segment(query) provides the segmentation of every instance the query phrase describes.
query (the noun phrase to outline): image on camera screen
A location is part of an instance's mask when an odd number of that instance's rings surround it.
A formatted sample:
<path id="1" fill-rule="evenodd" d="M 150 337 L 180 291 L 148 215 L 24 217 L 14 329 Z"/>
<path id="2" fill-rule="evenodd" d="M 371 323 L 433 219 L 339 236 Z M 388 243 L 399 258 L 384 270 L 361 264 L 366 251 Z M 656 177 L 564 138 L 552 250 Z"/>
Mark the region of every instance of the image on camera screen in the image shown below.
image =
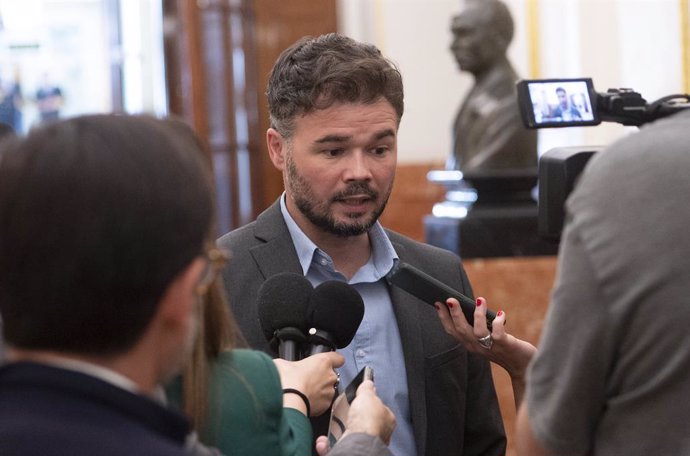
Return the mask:
<path id="1" fill-rule="evenodd" d="M 575 80 L 528 81 L 527 85 L 533 112 L 533 121 L 535 126 L 590 125 L 597 121 L 590 97 L 590 88 L 587 79 Z"/>

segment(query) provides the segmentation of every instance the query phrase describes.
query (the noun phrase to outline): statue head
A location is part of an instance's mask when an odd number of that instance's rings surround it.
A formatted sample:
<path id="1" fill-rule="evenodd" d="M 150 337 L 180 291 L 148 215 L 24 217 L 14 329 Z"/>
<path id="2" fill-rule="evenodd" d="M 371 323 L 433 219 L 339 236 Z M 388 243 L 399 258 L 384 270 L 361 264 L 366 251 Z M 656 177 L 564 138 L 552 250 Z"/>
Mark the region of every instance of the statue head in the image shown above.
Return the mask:
<path id="1" fill-rule="evenodd" d="M 499 0 L 467 0 L 461 13 L 453 17 L 451 23 L 451 30 L 453 34 L 451 49 L 461 69 L 477 76 L 505 57 L 508 46 L 512 40 L 514 27 L 512 18 L 506 5 Z"/>

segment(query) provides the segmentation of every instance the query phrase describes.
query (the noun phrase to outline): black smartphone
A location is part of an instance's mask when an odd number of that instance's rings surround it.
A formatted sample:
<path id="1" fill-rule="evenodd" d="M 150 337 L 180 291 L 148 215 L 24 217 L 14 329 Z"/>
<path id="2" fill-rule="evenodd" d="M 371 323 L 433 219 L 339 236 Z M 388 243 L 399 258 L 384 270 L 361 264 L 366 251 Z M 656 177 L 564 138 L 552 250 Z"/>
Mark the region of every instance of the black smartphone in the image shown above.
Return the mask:
<path id="1" fill-rule="evenodd" d="M 347 386 L 343 392 L 339 394 L 332 405 L 331 414 L 328 437 L 330 446 L 333 446 L 346 430 L 346 423 L 350 405 L 356 396 L 356 392 L 358 388 L 364 380 L 374 380 L 373 369 L 371 366 L 365 366 Z"/>
<path id="2" fill-rule="evenodd" d="M 451 297 L 458 300 L 464 315 L 470 325 L 474 325 L 474 312 L 476 305 L 475 301 L 466 296 L 420 270 L 404 262 L 399 262 L 386 276 L 388 283 L 401 289 L 411 294 L 426 303 L 433 306 L 437 302 L 445 303 L 447 299 Z M 496 315 L 493 311 L 487 310 L 486 316 L 488 329 L 491 330 L 493 321 Z"/>
<path id="3" fill-rule="evenodd" d="M 597 95 L 593 88 L 592 78 L 579 78 L 577 79 L 547 79 L 521 80 L 516 83 L 518 102 L 523 123 L 528 128 L 583 126 L 597 125 L 602 122 L 597 112 Z"/>
<path id="4" fill-rule="evenodd" d="M 350 383 L 346 388 L 344 392 L 345 395 L 349 404 L 353 401 L 356 396 L 357 389 L 361 384 L 365 380 L 374 380 L 373 373 L 373 368 L 370 366 L 365 366 L 358 374 Z"/>

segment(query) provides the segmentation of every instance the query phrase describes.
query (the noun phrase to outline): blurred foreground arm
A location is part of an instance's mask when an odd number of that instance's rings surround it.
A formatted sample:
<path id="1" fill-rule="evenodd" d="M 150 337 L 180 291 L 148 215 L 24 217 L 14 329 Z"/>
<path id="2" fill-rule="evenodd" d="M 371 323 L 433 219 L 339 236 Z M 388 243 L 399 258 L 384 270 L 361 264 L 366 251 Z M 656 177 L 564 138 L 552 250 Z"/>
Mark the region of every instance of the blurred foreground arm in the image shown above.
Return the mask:
<path id="1" fill-rule="evenodd" d="M 546 456 L 548 453 L 546 449 L 536 440 L 529 419 L 526 402 L 519 407 L 516 425 L 516 440 L 517 456 Z"/>

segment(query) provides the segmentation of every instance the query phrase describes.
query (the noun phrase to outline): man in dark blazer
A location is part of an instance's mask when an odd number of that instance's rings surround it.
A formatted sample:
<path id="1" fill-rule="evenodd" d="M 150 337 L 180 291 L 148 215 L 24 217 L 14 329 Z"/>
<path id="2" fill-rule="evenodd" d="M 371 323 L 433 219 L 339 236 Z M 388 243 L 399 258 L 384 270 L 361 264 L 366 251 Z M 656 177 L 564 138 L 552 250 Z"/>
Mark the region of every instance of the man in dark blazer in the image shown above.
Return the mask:
<path id="1" fill-rule="evenodd" d="M 186 418 L 167 409 L 156 395 L 161 384 L 185 362 L 197 324 L 198 297 L 212 276 L 206 254 L 213 209 L 210 176 L 189 133 L 181 133 L 166 122 L 146 117 L 97 115 L 56 122 L 33 130 L 27 137 L 5 145 L 0 166 L 0 302 L 7 361 L 0 369 L 0 453 L 4 456 L 185 455 L 189 429 Z M 184 195 L 170 194 L 184 184 Z"/>
<path id="2" fill-rule="evenodd" d="M 468 295 L 473 293 L 457 256 L 383 229 L 377 221 L 391 192 L 395 172 L 398 127 L 404 109 L 401 73 L 374 47 L 334 34 L 299 41 L 280 56 L 269 77 L 268 96 L 272 124 L 266 135 L 271 162 L 283 173 L 286 193 L 254 222 L 219 238 L 219 245 L 230 250 L 233 262 L 223 271 L 230 302 L 248 345 L 276 354 L 267 343 L 258 318 L 256 297 L 265 279 L 282 272 L 302 273 L 315 285 L 331 279 L 351 283 L 363 296 L 366 313 L 352 343 L 340 351 L 347 360 L 340 372 L 345 385 L 363 365 L 373 365 L 378 394 L 396 414 L 398 424 L 390 445 L 395 456 L 500 455 L 505 453 L 505 436 L 488 363 L 469 353 L 444 332 L 435 309 L 399 289 L 389 288 L 384 277 L 398 261 L 408 262 Z M 315 426 L 316 436 L 325 431 Z"/>

